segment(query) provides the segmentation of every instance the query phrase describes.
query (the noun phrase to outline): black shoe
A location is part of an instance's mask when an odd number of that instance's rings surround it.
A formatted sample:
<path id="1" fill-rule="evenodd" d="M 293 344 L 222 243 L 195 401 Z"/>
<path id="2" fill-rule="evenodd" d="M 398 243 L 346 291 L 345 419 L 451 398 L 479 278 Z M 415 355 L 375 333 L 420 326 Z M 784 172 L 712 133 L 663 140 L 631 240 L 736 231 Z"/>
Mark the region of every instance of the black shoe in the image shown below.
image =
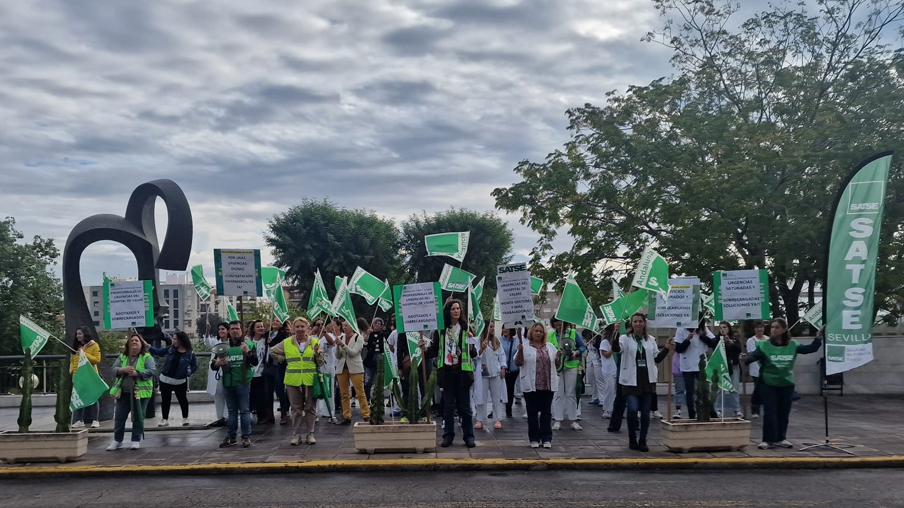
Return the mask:
<path id="1" fill-rule="evenodd" d="M 226 419 L 219 419 L 206 425 L 207 428 L 222 427 L 226 425 Z"/>
<path id="2" fill-rule="evenodd" d="M 242 444 L 243 448 L 246 448 L 251 446 L 251 440 L 250 436 L 243 436 L 242 440 Z"/>
<path id="3" fill-rule="evenodd" d="M 634 450 L 638 450 L 639 446 L 635 436 L 630 434 L 629 439 L 629 449 Z"/>
<path id="4" fill-rule="evenodd" d="M 227 437 L 220 443 L 219 448 L 224 448 L 234 446 L 237 444 L 237 440 L 235 437 L 229 438 L 231 437 Z"/>
<path id="5" fill-rule="evenodd" d="M 465 445 L 469 448 L 473 448 L 477 445 L 476 444 L 475 440 L 471 439 L 472 440 L 467 440 L 465 441 Z"/>
<path id="6" fill-rule="evenodd" d="M 607 430 L 608 432 L 613 433 L 619 433 L 621 429 L 617 428 L 608 427 Z"/>
<path id="7" fill-rule="evenodd" d="M 638 450 L 642 452 L 647 452 L 650 450 L 649 449 L 645 441 L 642 441 L 638 443 Z"/>
<path id="8" fill-rule="evenodd" d="M 512 419 L 513 417 L 512 413 L 511 412 L 507 412 L 506 414 L 506 418 L 508 419 Z"/>
<path id="9" fill-rule="evenodd" d="M 452 445 L 452 440 L 448 440 L 444 439 L 443 440 L 441 443 L 441 447 L 446 448 Z"/>
<path id="10" fill-rule="evenodd" d="M 349 419 L 347 419 L 343 418 L 342 420 L 338 422 L 338 425 L 351 425 L 352 421 Z"/>

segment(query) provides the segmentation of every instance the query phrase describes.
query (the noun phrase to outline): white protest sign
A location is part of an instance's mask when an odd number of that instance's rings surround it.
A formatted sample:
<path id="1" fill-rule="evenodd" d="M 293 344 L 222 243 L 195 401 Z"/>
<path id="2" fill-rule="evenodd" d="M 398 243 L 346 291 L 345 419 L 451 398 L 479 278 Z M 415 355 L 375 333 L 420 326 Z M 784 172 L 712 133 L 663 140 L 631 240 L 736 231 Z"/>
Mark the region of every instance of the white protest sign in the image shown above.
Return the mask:
<path id="1" fill-rule="evenodd" d="M 526 325 L 533 320 L 534 314 L 532 295 L 531 277 L 525 262 L 502 265 L 497 266 L 497 276 L 496 276 L 501 320 L 506 328 Z"/>
<path id="2" fill-rule="evenodd" d="M 440 296 L 442 290 L 438 282 L 421 283 L 393 286 L 393 292 L 396 305 L 396 321 L 399 333 L 439 330 L 444 328 L 443 316 L 440 307 Z"/>
<path id="3" fill-rule="evenodd" d="M 214 255 L 217 290 L 217 295 L 228 296 L 252 296 L 259 297 L 263 296 L 263 289 L 262 285 L 260 251 L 256 249 L 214 249 Z"/>
<path id="4" fill-rule="evenodd" d="M 650 293 L 649 312 L 648 317 L 650 321 L 649 326 L 655 328 L 679 328 L 694 327 L 698 321 L 697 317 L 699 313 L 699 294 L 700 288 L 698 279 L 696 285 L 686 284 L 675 284 L 670 279 L 667 299 L 658 293 Z M 676 279 L 674 282 L 681 282 Z"/>
<path id="5" fill-rule="evenodd" d="M 714 272 L 714 320 L 723 321 L 758 319 L 769 319 L 768 275 L 766 270 L 737 270 Z"/>
<path id="6" fill-rule="evenodd" d="M 126 329 L 136 327 L 154 327 L 154 320 L 152 302 L 153 281 L 148 280 L 143 281 L 117 282 L 104 281 L 104 321 L 106 329 Z"/>

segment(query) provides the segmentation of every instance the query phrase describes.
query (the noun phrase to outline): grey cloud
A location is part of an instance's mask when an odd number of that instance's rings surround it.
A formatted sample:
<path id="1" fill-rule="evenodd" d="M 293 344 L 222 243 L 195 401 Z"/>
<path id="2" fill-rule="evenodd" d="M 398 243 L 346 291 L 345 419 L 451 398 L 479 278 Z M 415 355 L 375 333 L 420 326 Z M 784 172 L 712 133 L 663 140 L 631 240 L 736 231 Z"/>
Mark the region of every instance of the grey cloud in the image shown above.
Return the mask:
<path id="1" fill-rule="evenodd" d="M 428 11 L 432 16 L 448 19 L 458 24 L 472 24 L 493 27 L 506 26 L 514 26 L 521 30 L 544 30 L 553 27 L 561 21 L 561 3 L 553 0 L 532 0 L 519 2 L 513 5 L 503 6 L 495 6 L 481 0 L 469 0 L 449 3 Z"/>
<path id="2" fill-rule="evenodd" d="M 429 26 L 415 26 L 394 30 L 384 35 L 382 39 L 396 54 L 404 56 L 422 56 L 433 52 L 437 47 L 439 42 L 444 39 L 450 34 L 450 30 Z"/>
<path id="3" fill-rule="evenodd" d="M 436 85 L 428 81 L 421 80 L 417 81 L 403 80 L 387 80 L 370 83 L 358 89 L 354 90 L 354 93 L 376 103 L 397 105 L 395 104 L 412 103 L 419 102 L 427 99 L 435 93 L 436 89 Z"/>

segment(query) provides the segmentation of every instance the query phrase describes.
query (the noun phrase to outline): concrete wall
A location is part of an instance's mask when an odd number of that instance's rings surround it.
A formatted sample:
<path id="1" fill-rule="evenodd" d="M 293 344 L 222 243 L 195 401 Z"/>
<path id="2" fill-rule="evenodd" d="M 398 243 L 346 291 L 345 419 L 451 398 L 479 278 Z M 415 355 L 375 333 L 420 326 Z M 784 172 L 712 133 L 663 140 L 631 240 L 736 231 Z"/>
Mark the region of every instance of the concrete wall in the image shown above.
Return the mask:
<path id="1" fill-rule="evenodd" d="M 868 364 L 844 373 L 844 394 L 904 394 L 904 337 L 898 336 L 873 336 L 874 360 Z M 795 380 L 798 392 L 804 394 L 819 394 L 819 367 L 816 362 L 822 358 L 822 350 L 814 354 L 799 356 L 795 366 Z M 801 338 L 801 342 L 806 343 L 810 340 Z"/>

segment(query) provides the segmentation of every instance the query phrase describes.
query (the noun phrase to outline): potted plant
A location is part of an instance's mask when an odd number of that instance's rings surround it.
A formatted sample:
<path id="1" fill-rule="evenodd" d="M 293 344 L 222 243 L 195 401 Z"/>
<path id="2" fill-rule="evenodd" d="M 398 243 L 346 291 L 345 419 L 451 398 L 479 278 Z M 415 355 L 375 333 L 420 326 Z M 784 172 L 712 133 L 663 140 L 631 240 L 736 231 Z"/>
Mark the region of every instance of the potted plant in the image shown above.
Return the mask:
<path id="1" fill-rule="evenodd" d="M 370 454 L 385 452 L 411 452 L 422 453 L 436 450 L 436 422 L 429 420 L 429 408 L 433 400 L 433 395 L 436 385 L 436 373 L 433 372 L 427 382 L 425 393 L 422 399 L 418 400 L 417 392 L 418 382 L 418 373 L 416 368 L 412 367 L 409 376 L 409 389 L 407 403 L 401 393 L 397 379 L 392 380 L 391 389 L 399 405 L 409 418 L 410 422 L 385 422 L 385 406 L 382 395 L 384 385 L 385 365 L 384 353 L 377 361 L 377 370 L 374 377 L 373 390 L 378 395 L 371 398 L 370 421 L 356 423 L 353 429 L 356 450 Z M 418 416 L 426 411 L 427 416 L 426 421 L 419 421 Z"/>
<path id="2" fill-rule="evenodd" d="M 56 460 L 60 462 L 66 462 L 77 459 L 87 452 L 88 440 L 87 428 L 71 433 L 69 422 L 71 417 L 70 404 L 72 392 L 72 377 L 69 371 L 69 358 L 62 361 L 56 404 L 56 429 L 52 432 L 30 432 L 29 428 L 32 422 L 33 362 L 29 348 L 25 350 L 22 371 L 22 395 L 18 420 L 18 431 L 10 431 L 0 432 L 0 459 L 8 463 Z"/>
<path id="3" fill-rule="evenodd" d="M 750 445 L 750 421 L 735 419 L 711 419 L 715 397 L 718 391 L 718 374 L 714 372 L 712 380 L 706 379 L 706 355 L 701 355 L 696 393 L 696 421 L 684 420 L 673 421 L 661 420 L 662 434 L 662 442 L 670 450 L 676 452 L 707 451 L 736 451 Z"/>

